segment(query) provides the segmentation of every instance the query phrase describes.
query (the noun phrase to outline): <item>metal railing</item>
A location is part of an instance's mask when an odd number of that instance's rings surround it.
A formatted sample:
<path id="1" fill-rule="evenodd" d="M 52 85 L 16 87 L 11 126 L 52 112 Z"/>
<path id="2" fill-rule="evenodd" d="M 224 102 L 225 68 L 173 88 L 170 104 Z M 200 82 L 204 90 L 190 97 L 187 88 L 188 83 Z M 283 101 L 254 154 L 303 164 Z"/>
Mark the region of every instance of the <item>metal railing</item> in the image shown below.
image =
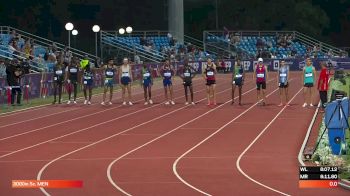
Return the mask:
<path id="1" fill-rule="evenodd" d="M 213 32 L 205 31 L 203 33 L 203 37 L 204 49 L 209 52 L 213 52 L 213 50 L 220 51 L 227 59 L 227 55 L 230 59 L 233 56 L 239 56 L 242 58 L 247 58 L 252 56 L 249 52 L 243 49 L 238 47 L 230 42 L 221 37 L 223 37 L 224 36 L 224 32 L 217 31 Z M 208 37 L 217 37 L 216 41 L 212 42 L 208 42 Z M 236 55 L 231 55 L 234 53 Z"/>
<path id="2" fill-rule="evenodd" d="M 132 31 L 132 33 L 126 33 L 122 35 L 117 31 L 109 30 L 105 30 L 103 31 L 107 33 L 114 34 L 115 36 L 124 37 L 150 37 L 148 36 L 155 37 L 166 36 L 168 35 L 168 31 L 156 30 L 138 31 Z"/>
<path id="3" fill-rule="evenodd" d="M 53 43 L 55 43 L 58 49 L 62 50 L 67 46 L 65 45 L 48 39 L 29 33 L 24 31 L 8 26 L 0 26 L 0 33 L 3 34 L 9 34 L 14 30 L 15 30 L 17 34 L 21 35 L 22 38 L 26 39 L 30 39 L 34 41 L 34 43 L 35 43 L 46 48 L 49 48 L 47 47 L 52 46 Z M 73 54 L 75 56 L 79 58 L 83 58 L 86 54 L 88 57 L 89 58 L 95 60 L 97 57 L 94 55 L 88 53 L 71 47 L 70 50 Z"/>
<path id="4" fill-rule="evenodd" d="M 0 47 L 0 51 L 1 53 L 5 53 L 7 55 L 0 54 L 0 57 L 3 58 L 7 59 L 12 60 L 15 58 L 19 60 L 22 60 L 27 59 L 28 61 L 28 62 L 33 69 L 30 70 L 35 73 L 46 71 L 47 71 L 47 69 L 39 67 L 35 65 L 37 63 L 33 60 L 31 60 L 24 57 L 23 55 L 25 55 L 24 53 L 20 52 L 17 51 L 18 54 L 11 53 L 11 52 L 6 49 L 5 49 L 2 47 Z"/>
<path id="5" fill-rule="evenodd" d="M 151 49 L 144 49 L 142 45 L 138 44 L 127 44 L 121 40 L 120 40 L 118 35 L 112 34 L 105 31 L 101 31 L 100 36 L 102 48 L 102 49 L 106 48 L 102 45 L 107 45 L 127 52 L 131 54 L 133 54 L 137 53 L 141 58 L 148 60 L 152 62 L 161 62 L 165 55 L 158 51 Z"/>

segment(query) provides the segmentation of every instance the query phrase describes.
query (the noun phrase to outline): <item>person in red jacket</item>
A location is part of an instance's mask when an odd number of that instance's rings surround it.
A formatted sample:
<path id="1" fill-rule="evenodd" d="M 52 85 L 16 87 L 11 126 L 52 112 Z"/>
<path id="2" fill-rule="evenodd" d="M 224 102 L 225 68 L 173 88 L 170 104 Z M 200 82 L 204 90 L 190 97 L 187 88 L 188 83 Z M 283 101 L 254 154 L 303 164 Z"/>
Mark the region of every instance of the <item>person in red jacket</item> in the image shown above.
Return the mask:
<path id="1" fill-rule="evenodd" d="M 320 75 L 318 81 L 318 87 L 321 103 L 321 107 L 320 111 L 323 112 L 324 112 L 325 107 L 327 102 L 327 94 L 328 88 L 329 72 L 327 68 L 325 63 L 321 63 L 321 70 Z"/>

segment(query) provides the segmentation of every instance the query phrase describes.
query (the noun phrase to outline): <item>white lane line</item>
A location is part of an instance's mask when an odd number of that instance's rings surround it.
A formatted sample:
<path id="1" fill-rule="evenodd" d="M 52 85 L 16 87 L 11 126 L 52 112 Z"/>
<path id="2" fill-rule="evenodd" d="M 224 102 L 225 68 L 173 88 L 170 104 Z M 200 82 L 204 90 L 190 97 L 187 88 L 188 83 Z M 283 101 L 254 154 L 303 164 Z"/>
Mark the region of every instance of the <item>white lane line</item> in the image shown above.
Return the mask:
<path id="1" fill-rule="evenodd" d="M 240 118 L 242 116 L 249 111 L 255 107 L 258 103 L 254 103 L 254 104 L 244 111 L 237 116 L 233 119 L 222 126 L 210 135 L 204 139 L 188 150 L 176 159 L 173 164 L 173 167 L 172 167 L 174 175 L 184 184 L 200 193 L 208 196 L 212 195 L 192 185 L 180 176 L 177 170 L 177 166 L 180 160 L 192 151 L 218 133 L 233 122 Z M 277 88 L 266 96 L 267 97 L 268 97 L 275 93 L 278 89 L 279 88 Z"/>
<path id="2" fill-rule="evenodd" d="M 87 117 L 96 115 L 102 113 L 112 110 L 117 109 L 121 107 L 123 107 L 123 105 L 119 105 L 119 106 L 106 109 L 96 112 L 81 116 L 64 121 L 63 121 L 39 128 L 13 135 L 1 138 L 0 137 L 0 141 L 8 140 L 9 139 L 20 136 L 35 132 L 45 129 L 53 127 L 59 125 L 63 124 L 77 120 Z M 175 90 L 174 92 L 182 91 L 184 89 L 177 89 L 179 90 Z M 136 101 L 137 102 L 144 100 L 144 98 L 142 98 Z M 153 97 L 158 97 L 162 96 L 162 94 L 160 94 L 158 95 Z M 163 88 L 161 88 L 156 89 L 159 90 Z M 201 91 L 197 91 L 194 93 L 199 92 Z M 178 97 L 180 98 L 184 97 L 182 96 L 183 97 Z M 139 94 L 141 94 L 140 92 Z"/>
<path id="3" fill-rule="evenodd" d="M 155 107 L 164 105 L 161 103 L 159 104 L 155 104 L 149 107 L 145 108 L 129 113 L 110 120 L 99 123 L 92 126 L 86 127 L 73 132 L 56 137 L 42 142 L 17 150 L 11 152 L 0 156 L 0 159 L 11 155 L 16 153 L 24 151 L 28 149 L 35 148 L 33 147 L 39 146 L 43 144 L 48 143 L 52 141 L 66 137 L 81 132 L 94 128 L 98 126 L 106 124 L 110 122 L 112 122 L 131 115 L 139 113 L 143 111 L 148 110 Z M 206 90 L 198 90 L 200 91 L 196 91 L 193 93 L 197 93 Z M 177 98 L 175 98 L 175 100 L 183 97 L 185 96 L 181 96 Z M 225 91 L 227 91 L 226 89 Z M 189 104 L 188 106 L 190 106 Z M 0 140 L 1 142 L 1 138 Z"/>
<path id="4" fill-rule="evenodd" d="M 49 115 L 40 116 L 35 118 L 31 118 L 26 120 L 21 121 L 17 121 L 13 123 L 7 124 L 0 126 L 0 128 L 3 128 L 19 124 L 32 121 L 35 120 L 41 119 L 43 118 L 52 116 L 60 114 L 67 112 L 71 112 L 72 111 L 80 109 L 78 108 L 72 108 L 74 109 L 64 110 L 59 112 L 53 113 L 47 114 Z"/>
<path id="5" fill-rule="evenodd" d="M 286 196 L 290 196 L 289 194 L 278 190 L 264 184 L 254 179 L 248 175 L 241 169 L 240 162 L 245 153 L 251 148 L 254 144 L 265 132 L 275 121 L 282 113 L 287 107 L 285 105 L 280 111 L 259 134 L 247 147 L 239 156 L 236 162 L 236 166 L 240 173 L 247 178 L 253 182 L 263 187 L 272 191 Z M 289 105 L 296 97 L 303 89 L 302 87 L 292 98 L 288 103 Z"/>
<path id="6" fill-rule="evenodd" d="M 223 104 L 204 113 L 205 114 L 200 115 L 185 123 L 163 134 L 148 142 L 143 144 L 124 154 L 116 159 L 110 163 L 107 169 L 107 177 L 110 183 L 118 190 L 122 193 L 129 196 L 132 195 L 121 188 L 121 187 L 117 185 L 115 181 L 113 179 L 111 173 L 111 169 L 114 164 L 121 159 L 130 154 L 158 140 L 175 131 L 196 120 L 222 107 L 226 104 L 231 102 L 231 99 Z M 256 89 L 256 86 L 248 91 L 242 94 L 243 95 L 244 95 Z M 236 99 L 239 97 L 238 96 L 234 98 Z"/>
<path id="7" fill-rule="evenodd" d="M 95 145 L 103 142 L 109 139 L 113 138 L 117 136 L 125 133 L 149 123 L 153 122 L 157 120 L 170 115 L 178 111 L 182 110 L 187 107 L 190 107 L 190 105 L 188 105 L 174 110 L 170 112 L 154 118 L 152 120 L 146 121 L 144 122 L 127 129 L 97 141 L 88 145 L 82 147 L 70 152 L 60 156 L 52 160 L 48 163 L 42 167 L 37 176 L 37 179 L 40 180 L 43 173 L 47 167 L 58 160 L 62 158 L 70 155 L 74 153 L 82 150 Z M 41 191 L 46 195 L 50 195 L 44 188 L 40 188 Z M 231 90 L 231 88 L 230 88 L 219 92 L 218 93 L 218 94 Z M 206 100 L 206 98 L 204 98 L 198 101 L 199 102 Z M 0 157 L 1 159 L 1 155 Z"/>

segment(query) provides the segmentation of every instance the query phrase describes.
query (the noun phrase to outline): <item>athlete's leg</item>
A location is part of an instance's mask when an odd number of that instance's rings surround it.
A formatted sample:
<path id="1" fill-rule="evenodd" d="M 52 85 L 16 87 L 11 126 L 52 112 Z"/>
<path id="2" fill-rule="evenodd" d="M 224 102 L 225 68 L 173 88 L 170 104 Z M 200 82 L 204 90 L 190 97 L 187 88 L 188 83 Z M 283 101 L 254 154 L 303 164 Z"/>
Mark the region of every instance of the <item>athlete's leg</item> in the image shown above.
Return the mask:
<path id="1" fill-rule="evenodd" d="M 191 96 L 190 94 L 191 98 L 191 102 L 194 103 L 194 99 L 193 90 L 193 85 L 192 84 L 189 86 L 190 92 Z"/>
<path id="2" fill-rule="evenodd" d="M 216 101 L 216 84 L 213 84 L 212 86 L 213 98 L 213 102 L 215 106 L 217 102 Z"/>

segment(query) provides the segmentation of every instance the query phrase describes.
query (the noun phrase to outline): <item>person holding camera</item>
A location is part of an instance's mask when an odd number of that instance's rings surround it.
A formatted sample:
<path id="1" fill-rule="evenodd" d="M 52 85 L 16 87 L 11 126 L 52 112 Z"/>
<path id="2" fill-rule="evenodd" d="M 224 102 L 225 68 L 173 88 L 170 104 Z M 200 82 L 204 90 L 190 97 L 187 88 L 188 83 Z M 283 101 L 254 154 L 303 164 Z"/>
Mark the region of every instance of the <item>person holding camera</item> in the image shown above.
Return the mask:
<path id="1" fill-rule="evenodd" d="M 8 66 L 6 68 L 7 82 L 11 91 L 11 104 L 13 107 L 15 103 L 15 99 L 17 96 L 17 105 L 21 105 L 22 90 L 21 89 L 20 85 L 21 81 L 21 77 L 25 74 L 24 70 L 22 69 L 17 60 L 13 60 L 15 61 L 10 62 Z"/>

